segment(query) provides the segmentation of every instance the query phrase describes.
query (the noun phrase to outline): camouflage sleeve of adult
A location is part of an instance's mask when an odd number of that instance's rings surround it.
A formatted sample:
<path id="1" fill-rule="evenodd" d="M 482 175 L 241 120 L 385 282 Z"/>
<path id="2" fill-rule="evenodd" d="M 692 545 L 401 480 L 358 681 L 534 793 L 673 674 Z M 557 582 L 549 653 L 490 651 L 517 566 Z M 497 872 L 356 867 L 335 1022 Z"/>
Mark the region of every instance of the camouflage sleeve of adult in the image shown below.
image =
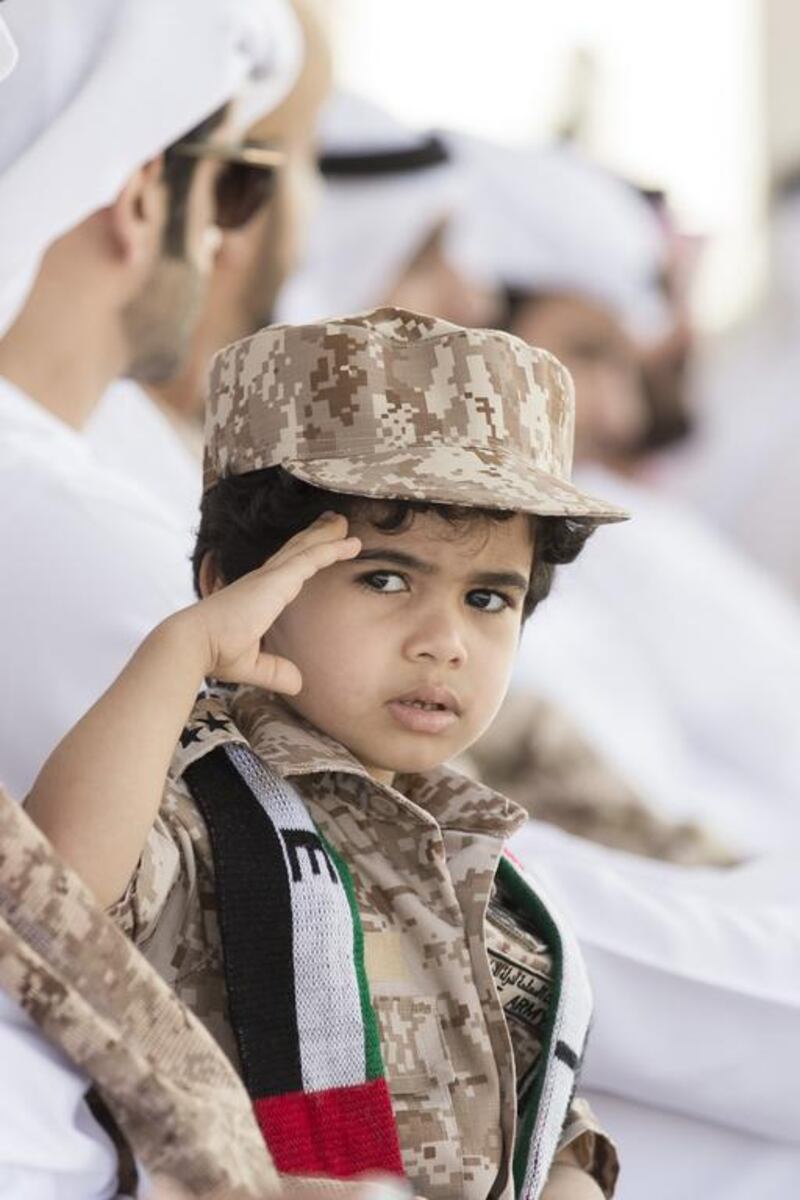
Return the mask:
<path id="1" fill-rule="evenodd" d="M 737 862 L 735 854 L 710 831 L 695 822 L 676 822 L 661 816 L 595 749 L 561 709 L 545 698 L 521 692 L 510 693 L 490 729 L 469 752 L 470 766 L 481 780 L 523 806 L 531 817 L 609 847 L 683 865 L 729 866 Z"/>
<path id="2" fill-rule="evenodd" d="M 250 1101 L 234 1069 L 208 1033 L 101 910 L 78 877 L 65 866 L 43 836 L 16 804 L 0 792 L 0 986 L 20 1004 L 43 1033 L 86 1073 L 102 1097 L 138 1161 L 150 1176 L 161 1175 L 175 1180 L 197 1200 L 262 1200 L 278 1191 L 278 1179 L 253 1115 Z"/>

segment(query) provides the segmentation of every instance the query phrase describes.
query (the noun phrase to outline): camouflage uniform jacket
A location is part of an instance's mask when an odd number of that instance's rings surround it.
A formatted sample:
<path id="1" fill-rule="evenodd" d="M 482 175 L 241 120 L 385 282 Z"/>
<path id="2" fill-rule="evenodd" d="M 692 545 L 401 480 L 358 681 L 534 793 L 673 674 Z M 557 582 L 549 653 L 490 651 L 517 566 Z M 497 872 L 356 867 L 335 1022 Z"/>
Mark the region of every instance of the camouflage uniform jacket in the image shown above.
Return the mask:
<path id="1" fill-rule="evenodd" d="M 152 1176 L 166 1175 L 199 1200 L 265 1200 L 279 1192 L 278 1179 L 257 1126 L 248 1097 L 234 1069 L 207 1032 L 103 912 L 87 888 L 65 864 L 21 808 L 0 791 L 0 988 L 18 1002 L 48 1040 L 60 1048 L 93 1084 L 101 1122 L 106 1125 L 119 1152 L 119 1187 L 127 1195 L 139 1195 L 135 1161 Z"/>
<path id="2" fill-rule="evenodd" d="M 191 763 L 225 741 L 248 745 L 300 793 L 317 828 L 345 859 L 352 873 L 365 942 L 366 971 L 376 1013 L 405 1170 L 416 1192 L 430 1200 L 509 1198 L 513 1195 L 512 1160 L 517 1132 L 518 1090 L 532 1083 L 553 998 L 552 960 L 547 945 L 504 904 L 495 878 L 504 840 L 525 820 L 520 808 L 497 794 L 447 769 L 397 780 L 393 788 L 376 783 L 342 746 L 299 719 L 284 706 L 256 688 L 199 699 L 173 760 L 161 809 L 131 884 L 112 912 L 186 1004 L 198 1014 L 235 1063 L 239 1058 L 228 1018 L 210 845 L 207 830 L 182 774 Z M 594 1175 L 607 1196 L 612 1195 L 617 1172 L 615 1152 L 583 1103 L 572 1103 L 557 1153 Z"/>

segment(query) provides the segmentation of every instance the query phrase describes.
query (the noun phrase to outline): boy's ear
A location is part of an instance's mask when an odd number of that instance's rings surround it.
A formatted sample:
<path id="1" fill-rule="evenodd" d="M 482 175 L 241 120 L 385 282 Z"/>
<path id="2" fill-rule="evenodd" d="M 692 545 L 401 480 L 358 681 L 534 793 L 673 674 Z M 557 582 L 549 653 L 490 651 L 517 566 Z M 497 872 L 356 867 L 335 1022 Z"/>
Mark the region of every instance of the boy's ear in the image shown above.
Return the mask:
<path id="1" fill-rule="evenodd" d="M 116 198 L 107 209 L 108 228 L 114 252 L 119 259 L 131 263 L 151 262 L 159 253 L 167 217 L 168 200 L 162 178 L 164 161 L 162 154 L 141 166 L 129 177 Z"/>
<path id="2" fill-rule="evenodd" d="M 225 582 L 218 569 L 214 555 L 212 551 L 207 551 L 201 562 L 199 574 L 199 585 L 201 597 L 204 598 L 225 587 Z"/>

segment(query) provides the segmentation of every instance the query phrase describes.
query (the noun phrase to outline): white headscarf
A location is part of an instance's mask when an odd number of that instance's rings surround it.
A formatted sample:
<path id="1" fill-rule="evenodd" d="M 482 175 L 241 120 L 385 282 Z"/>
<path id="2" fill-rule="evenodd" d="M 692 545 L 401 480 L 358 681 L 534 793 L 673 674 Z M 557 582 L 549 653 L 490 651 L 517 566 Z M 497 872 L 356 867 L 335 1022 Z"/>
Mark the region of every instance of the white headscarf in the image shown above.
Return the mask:
<path id="1" fill-rule="evenodd" d="M 381 303 L 406 266 L 434 229 L 453 212 L 458 194 L 457 172 L 452 162 L 446 161 L 433 165 L 373 175 L 328 178 L 322 183 L 300 267 L 278 297 L 277 319 L 299 323 L 338 314 L 366 309 Z M 351 94 L 337 93 L 324 109 L 318 131 L 321 154 L 362 154 L 411 150 L 423 144 L 426 134 L 403 125 L 373 103 Z"/>
<path id="2" fill-rule="evenodd" d="M 4 20 L 0 16 L 0 81 L 6 78 L 14 68 L 18 55 L 17 47 Z"/>
<path id="3" fill-rule="evenodd" d="M 245 89 L 243 123 L 277 104 L 291 85 L 301 63 L 302 35 L 287 0 L 7 0 L 3 11 L 21 56 L 12 76 L 4 82 L 0 102 L 0 334 L 8 327 L 25 299 L 44 251 L 55 239 L 112 201 L 132 172 Z"/>
<path id="4" fill-rule="evenodd" d="M 633 187 L 616 178 L 567 146 L 533 150 L 507 147 L 457 135 L 453 137 L 454 150 L 461 156 L 468 179 L 456 217 L 449 228 L 448 251 L 456 268 L 491 285 L 535 292 L 559 291 L 585 295 L 611 308 L 634 334 L 650 339 L 665 334 L 669 323 L 668 307 L 659 290 L 658 277 L 666 261 L 666 239 L 655 213 Z"/>

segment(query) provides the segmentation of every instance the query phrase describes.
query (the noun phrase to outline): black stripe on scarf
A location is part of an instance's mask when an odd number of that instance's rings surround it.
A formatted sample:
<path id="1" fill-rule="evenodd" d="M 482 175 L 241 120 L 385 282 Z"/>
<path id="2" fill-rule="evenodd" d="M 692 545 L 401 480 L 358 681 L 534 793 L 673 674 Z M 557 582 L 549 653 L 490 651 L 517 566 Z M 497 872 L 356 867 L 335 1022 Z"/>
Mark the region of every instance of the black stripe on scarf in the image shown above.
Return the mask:
<path id="1" fill-rule="evenodd" d="M 220 745 L 190 765 L 183 774 L 208 826 L 215 867 L 215 881 L 229 1013 L 238 1046 L 244 1081 L 252 1100 L 303 1090 L 294 976 L 290 884 L 278 832 Z"/>

